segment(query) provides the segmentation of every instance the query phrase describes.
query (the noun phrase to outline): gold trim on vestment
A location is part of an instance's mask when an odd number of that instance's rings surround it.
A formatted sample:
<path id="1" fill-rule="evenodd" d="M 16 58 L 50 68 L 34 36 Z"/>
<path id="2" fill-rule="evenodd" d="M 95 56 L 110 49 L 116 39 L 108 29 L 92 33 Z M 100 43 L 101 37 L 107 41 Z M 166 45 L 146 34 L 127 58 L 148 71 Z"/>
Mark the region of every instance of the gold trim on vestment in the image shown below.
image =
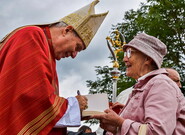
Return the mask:
<path id="1" fill-rule="evenodd" d="M 22 128 L 22 130 L 16 135 L 29 135 L 35 133 L 33 134 L 37 134 L 49 123 L 59 114 L 60 110 L 61 107 L 65 100 L 57 96 L 55 98 L 54 104 L 42 113 L 37 117 L 31 121 L 26 125 Z"/>

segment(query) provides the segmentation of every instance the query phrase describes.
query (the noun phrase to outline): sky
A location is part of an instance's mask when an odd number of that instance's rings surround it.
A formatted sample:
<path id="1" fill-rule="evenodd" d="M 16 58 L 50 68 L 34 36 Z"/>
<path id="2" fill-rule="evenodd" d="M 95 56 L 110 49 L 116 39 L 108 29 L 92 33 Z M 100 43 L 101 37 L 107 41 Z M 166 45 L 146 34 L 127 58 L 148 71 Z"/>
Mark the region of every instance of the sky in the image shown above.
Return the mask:
<path id="1" fill-rule="evenodd" d="M 79 53 L 75 59 L 70 58 L 66 58 L 61 60 L 57 62 L 57 69 L 59 81 L 60 96 L 67 97 L 76 95 L 76 91 L 78 88 L 81 92 L 81 94 L 88 94 L 89 90 L 86 85 L 86 80 L 96 80 L 95 66 L 103 66 L 107 65 L 111 67 L 112 63 L 108 57 L 110 56 L 110 52 L 106 44 L 106 37 L 110 35 L 111 30 L 112 26 L 122 21 L 125 11 L 132 9 L 137 9 L 141 2 L 145 2 L 145 0 L 101 0 L 95 7 L 95 13 L 101 13 L 109 11 L 107 16 L 87 49 Z M 17 1 L 7 0 L 0 0 L 0 39 L 17 27 L 26 25 L 35 24 L 50 23 L 56 21 L 65 16 L 92 2 L 92 0 L 30 0 L 21 0 Z"/>
<path id="2" fill-rule="evenodd" d="M 110 56 L 110 52 L 106 44 L 106 37 L 110 35 L 112 25 L 122 22 L 125 12 L 131 9 L 135 9 L 139 8 L 141 2 L 146 2 L 146 0 L 101 0 L 95 7 L 95 12 L 100 13 L 110 11 L 87 49 L 79 53 L 75 59 L 70 58 L 66 58 L 61 60 L 57 62 L 57 71 L 59 80 L 60 96 L 67 97 L 76 95 L 76 90 L 80 90 L 82 94 L 88 94 L 89 91 L 86 85 L 86 80 L 96 80 L 95 66 L 104 66 L 106 65 L 111 67 L 112 63 L 108 57 Z M 8 33 L 18 27 L 26 25 L 35 24 L 49 23 L 54 22 L 67 15 L 92 2 L 92 0 L 15 0 L 17 1 L 9 0 L 0 0 L 0 39 L 4 37 Z"/>

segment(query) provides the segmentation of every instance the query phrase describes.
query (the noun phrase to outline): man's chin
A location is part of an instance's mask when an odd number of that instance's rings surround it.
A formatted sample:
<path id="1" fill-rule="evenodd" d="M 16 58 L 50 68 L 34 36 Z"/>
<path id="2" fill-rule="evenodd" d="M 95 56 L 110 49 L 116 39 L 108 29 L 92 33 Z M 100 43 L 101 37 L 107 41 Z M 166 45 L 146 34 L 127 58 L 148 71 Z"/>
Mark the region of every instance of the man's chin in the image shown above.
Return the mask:
<path id="1" fill-rule="evenodd" d="M 61 59 L 56 59 L 58 61 Z"/>
<path id="2" fill-rule="evenodd" d="M 63 56 L 61 57 L 55 57 L 56 60 L 64 59 L 65 58 L 69 58 L 70 56 Z M 71 57 L 71 58 L 72 58 L 73 57 Z"/>
<path id="3" fill-rule="evenodd" d="M 59 61 L 62 57 L 55 57 L 55 59 Z"/>
<path id="4" fill-rule="evenodd" d="M 65 56 L 55 56 L 55 59 L 58 60 L 63 59 L 68 57 Z"/>

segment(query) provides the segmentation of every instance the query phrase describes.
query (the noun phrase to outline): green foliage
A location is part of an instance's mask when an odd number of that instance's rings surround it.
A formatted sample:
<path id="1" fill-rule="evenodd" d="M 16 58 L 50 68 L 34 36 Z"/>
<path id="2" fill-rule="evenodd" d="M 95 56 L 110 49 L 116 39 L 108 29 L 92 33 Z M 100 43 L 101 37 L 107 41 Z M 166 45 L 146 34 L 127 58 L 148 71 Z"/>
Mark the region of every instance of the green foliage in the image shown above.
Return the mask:
<path id="1" fill-rule="evenodd" d="M 142 4 L 140 9 L 136 11 L 131 10 L 126 12 L 123 21 L 123 23 L 119 23 L 115 26 L 114 27 L 119 29 L 122 31 L 124 31 L 127 42 L 131 40 L 133 36 L 140 32 L 144 32 L 150 35 L 152 35 L 158 38 L 162 41 L 167 45 L 168 52 L 164 59 L 163 66 L 164 67 L 171 67 L 177 70 L 180 74 L 182 81 L 181 81 L 184 88 L 185 88 L 185 34 L 185 7 L 185 1 L 181 0 L 162 0 L 164 1 L 156 0 L 148 0 L 146 4 Z"/>
<path id="2" fill-rule="evenodd" d="M 110 72 L 109 74 L 110 68 L 108 66 L 104 66 L 104 67 L 97 66 L 95 72 L 96 70 L 97 76 L 97 80 L 93 82 L 94 81 L 88 80 L 87 83 L 87 87 L 90 87 L 90 92 L 91 94 L 98 93 L 108 93 L 109 95 L 111 94 L 112 84 L 111 77 Z"/>
<path id="3" fill-rule="evenodd" d="M 181 80 L 184 90 L 185 88 L 185 31 L 185 0 L 147 0 L 147 3 L 141 3 L 141 7 L 137 11 L 131 10 L 127 11 L 124 16 L 122 23 L 117 23 L 115 26 L 114 24 L 112 29 L 118 29 L 125 37 L 128 43 L 137 33 L 145 32 L 150 35 L 152 35 L 158 38 L 162 41 L 167 45 L 168 52 L 164 59 L 163 67 L 171 67 L 177 70 L 180 74 L 182 80 Z M 104 92 L 108 93 L 110 98 L 112 91 L 112 79 L 109 72 L 113 69 L 107 66 L 101 67 L 97 65 L 96 70 L 97 76 L 97 80 L 93 82 L 94 81 L 87 80 L 87 85 L 90 89 L 90 93 L 100 93 Z M 123 54 L 119 54 L 119 58 L 118 59 L 120 66 L 119 70 L 121 71 L 121 75 L 117 85 L 118 89 L 118 93 L 127 88 L 133 85 L 135 82 L 134 80 L 125 76 L 125 67 L 123 61 L 122 63 Z"/>
<path id="4" fill-rule="evenodd" d="M 97 66 L 95 72 L 96 70 L 97 76 L 97 80 L 95 81 L 88 80 L 87 83 L 87 87 L 91 88 L 90 89 L 90 93 L 92 94 L 97 93 L 107 93 L 109 95 L 109 99 L 111 99 L 112 89 L 113 84 L 112 83 L 112 78 L 110 74 L 110 71 L 113 69 L 106 66 L 103 67 Z M 123 90 L 131 86 L 135 83 L 135 80 L 132 79 L 127 77 L 124 75 L 126 73 L 123 71 L 121 71 L 121 74 L 117 83 L 118 93 L 118 94 Z M 121 66 L 120 68 L 124 69 L 124 66 Z"/>
<path id="5" fill-rule="evenodd" d="M 175 69 L 179 72 L 182 79 L 182 84 L 184 88 L 185 86 L 185 29 L 185 1 L 183 0 L 147 0 L 147 3 L 141 3 L 140 7 L 137 11 L 131 10 L 127 11 L 124 16 L 123 22 L 117 24 L 113 26 L 112 30 L 118 29 L 125 36 L 127 43 L 138 33 L 144 32 L 150 35 L 152 35 L 158 38 L 162 41 L 167 45 L 168 52 L 164 59 L 162 67 L 171 67 Z M 112 91 L 112 79 L 109 72 L 113 69 L 107 66 L 101 67 L 97 65 L 96 70 L 97 76 L 97 81 L 92 81 L 88 80 L 87 85 L 90 89 L 90 93 L 100 93 L 104 92 L 108 93 L 110 98 Z M 135 83 L 134 80 L 125 76 L 125 67 L 122 61 L 123 53 L 120 53 L 118 59 L 120 67 L 121 75 L 117 85 L 118 89 L 118 94 L 123 90 L 129 87 Z M 112 59 L 111 57 L 108 58 Z"/>
<path id="6" fill-rule="evenodd" d="M 177 70 L 180 74 L 182 80 L 181 81 L 184 90 L 185 88 L 185 31 L 185 0 L 147 0 L 147 3 L 141 3 L 141 7 L 137 11 L 131 10 L 127 11 L 124 16 L 123 22 L 119 23 L 113 26 L 112 30 L 118 29 L 125 37 L 127 43 L 138 33 L 144 32 L 150 35 L 152 35 L 158 38 L 162 41 L 167 45 L 168 52 L 164 59 L 162 67 L 171 67 Z M 109 94 L 109 99 L 111 98 L 112 88 L 112 79 L 109 72 L 113 69 L 107 66 L 101 67 L 97 65 L 96 70 L 97 76 L 97 81 L 92 81 L 88 80 L 87 85 L 90 89 L 90 93 L 100 93 L 105 92 Z M 118 81 L 117 86 L 118 90 L 118 94 L 123 90 L 131 86 L 136 82 L 132 79 L 125 76 L 125 67 L 122 61 L 123 53 L 120 53 L 118 59 L 120 67 L 121 75 Z M 111 57 L 108 58 L 112 59 Z"/>

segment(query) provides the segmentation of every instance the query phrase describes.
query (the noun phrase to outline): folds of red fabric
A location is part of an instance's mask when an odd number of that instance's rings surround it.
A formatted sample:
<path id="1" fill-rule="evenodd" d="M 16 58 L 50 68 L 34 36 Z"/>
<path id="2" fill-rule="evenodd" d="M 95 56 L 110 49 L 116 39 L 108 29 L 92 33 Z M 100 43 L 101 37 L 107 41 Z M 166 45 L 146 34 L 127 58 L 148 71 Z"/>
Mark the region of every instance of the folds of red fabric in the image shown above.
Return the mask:
<path id="1" fill-rule="evenodd" d="M 6 135 L 39 134 L 44 135 L 48 134 L 57 121 L 63 116 L 67 108 L 67 100 L 56 95 L 57 91 L 58 82 L 57 78 L 55 65 L 55 61 L 53 57 L 45 34 L 41 28 L 34 26 L 28 26 L 30 27 L 25 27 L 16 31 L 10 38 L 3 42 L 3 47 L 0 51 L 0 117 L 0 135 Z"/>

